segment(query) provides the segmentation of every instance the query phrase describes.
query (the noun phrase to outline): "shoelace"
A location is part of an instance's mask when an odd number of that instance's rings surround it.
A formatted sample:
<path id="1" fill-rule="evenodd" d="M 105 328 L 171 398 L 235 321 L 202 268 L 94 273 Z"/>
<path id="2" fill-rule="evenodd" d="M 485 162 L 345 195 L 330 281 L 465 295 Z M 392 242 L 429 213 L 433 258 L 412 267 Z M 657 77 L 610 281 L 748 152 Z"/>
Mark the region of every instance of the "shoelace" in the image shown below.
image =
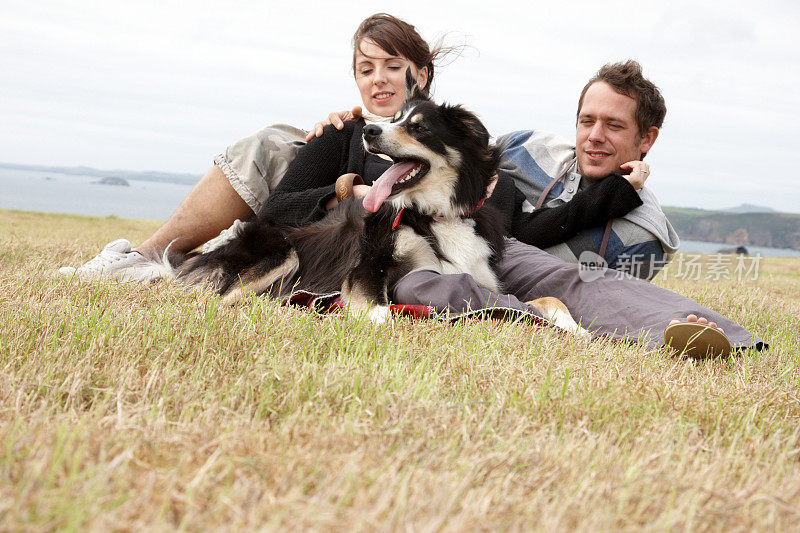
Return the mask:
<path id="1" fill-rule="evenodd" d="M 118 252 L 111 250 L 103 250 L 103 251 L 81 267 L 88 270 L 90 268 L 112 264 L 122 259 L 129 254 L 126 253 Z"/>

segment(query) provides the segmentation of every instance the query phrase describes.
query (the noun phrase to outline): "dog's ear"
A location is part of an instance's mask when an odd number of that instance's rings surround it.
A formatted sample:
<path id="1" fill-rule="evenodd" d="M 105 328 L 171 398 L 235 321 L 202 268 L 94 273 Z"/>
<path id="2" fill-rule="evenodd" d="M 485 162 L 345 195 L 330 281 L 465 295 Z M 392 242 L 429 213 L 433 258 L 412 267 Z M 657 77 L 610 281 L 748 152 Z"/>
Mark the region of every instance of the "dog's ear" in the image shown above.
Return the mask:
<path id="1" fill-rule="evenodd" d="M 482 122 L 475 115 L 459 105 L 452 105 L 444 104 L 441 106 L 442 114 L 449 123 L 452 131 L 460 131 L 472 138 L 480 139 L 482 143 L 488 144 L 489 138 L 489 134 Z"/>
<path id="2" fill-rule="evenodd" d="M 418 84 L 411 72 L 410 66 L 406 71 L 405 75 L 406 87 L 406 103 L 415 100 L 427 100 L 431 99 L 420 89 Z"/>

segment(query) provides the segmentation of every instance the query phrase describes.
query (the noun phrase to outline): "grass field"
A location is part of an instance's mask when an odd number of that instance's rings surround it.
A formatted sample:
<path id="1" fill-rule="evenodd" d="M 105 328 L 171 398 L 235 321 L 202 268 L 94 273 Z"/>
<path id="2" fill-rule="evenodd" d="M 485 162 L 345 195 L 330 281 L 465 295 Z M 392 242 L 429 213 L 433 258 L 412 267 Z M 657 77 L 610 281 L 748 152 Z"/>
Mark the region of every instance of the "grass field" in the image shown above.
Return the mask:
<path id="1" fill-rule="evenodd" d="M 56 266 L 87 261 L 106 242 L 122 235 L 137 243 L 156 227 L 156 223 L 0 211 L 0 530 L 222 530 L 263 529 L 460 531 L 465 530 L 797 530 L 800 525 L 800 259 L 764 259 L 756 281 L 656 279 L 658 283 L 726 313 L 772 345 L 765 353 L 747 352 L 728 359 L 696 362 L 640 347 L 568 339 L 550 330 L 533 331 L 520 324 L 479 321 L 453 324 L 400 319 L 382 327 L 340 316 L 320 318 L 258 298 L 228 309 L 210 295 L 188 295 L 170 284 L 82 283 L 55 277 Z"/>

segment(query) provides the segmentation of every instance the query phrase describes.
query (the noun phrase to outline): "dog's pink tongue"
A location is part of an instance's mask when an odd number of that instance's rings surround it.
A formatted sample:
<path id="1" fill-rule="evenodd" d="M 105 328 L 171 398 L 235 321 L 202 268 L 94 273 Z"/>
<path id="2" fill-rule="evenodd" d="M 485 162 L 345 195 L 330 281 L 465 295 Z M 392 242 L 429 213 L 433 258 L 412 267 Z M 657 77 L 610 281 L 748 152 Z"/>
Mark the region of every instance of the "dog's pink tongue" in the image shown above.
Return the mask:
<path id="1" fill-rule="evenodd" d="M 390 167 L 373 183 L 369 192 L 363 199 L 363 205 L 366 210 L 370 212 L 377 212 L 381 205 L 391 193 L 392 188 L 395 183 L 413 169 L 418 164 L 413 162 L 403 162 L 394 164 Z"/>

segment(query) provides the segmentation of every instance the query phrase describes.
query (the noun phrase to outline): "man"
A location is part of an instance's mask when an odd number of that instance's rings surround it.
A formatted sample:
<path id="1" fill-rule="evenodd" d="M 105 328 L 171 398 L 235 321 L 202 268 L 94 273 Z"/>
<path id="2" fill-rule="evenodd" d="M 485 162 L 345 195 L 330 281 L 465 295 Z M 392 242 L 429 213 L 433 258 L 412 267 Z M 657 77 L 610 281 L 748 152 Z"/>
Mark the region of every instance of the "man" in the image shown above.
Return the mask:
<path id="1" fill-rule="evenodd" d="M 643 77 L 640 65 L 634 61 L 604 65 L 583 89 L 578 106 L 575 145 L 544 132 L 518 132 L 499 139 L 508 144 L 504 152 L 507 160 L 490 200 L 511 216 L 511 236 L 496 269 L 504 295 L 480 288 L 469 275 L 445 275 L 429 270 L 415 271 L 402 278 L 393 289 L 392 300 L 399 303 L 429 305 L 437 311 L 458 315 L 503 310 L 535 316 L 539 313 L 526 302 L 553 295 L 562 300 L 576 321 L 594 333 L 616 339 L 637 340 L 654 349 L 664 345 L 667 327 L 686 319 L 686 331 L 696 336 L 706 323 L 735 348 L 764 347 L 763 342 L 726 317 L 687 298 L 637 278 L 651 278 L 677 248 L 679 239 L 653 197 L 643 186 L 650 168 L 643 160 L 657 138 L 667 109 L 657 87 Z M 610 264 L 635 276 L 609 269 L 588 269 L 575 264 L 578 259 L 599 254 Z M 638 257 L 645 269 L 634 270 L 623 260 Z M 513 176 L 515 186 L 509 186 L 503 174 Z M 549 240 L 547 252 L 537 248 Z"/>
<path id="2" fill-rule="evenodd" d="M 562 293 L 559 287 L 551 287 L 549 295 L 542 281 L 543 262 L 558 270 L 560 266 L 545 259 L 535 246 L 569 263 L 588 262 L 622 270 L 638 278 L 650 280 L 678 249 L 679 239 L 654 197 L 643 185 L 649 174 L 649 165 L 642 160 L 656 141 L 666 113 L 666 106 L 658 88 L 643 76 L 641 67 L 635 60 L 604 65 L 584 87 L 579 99 L 576 121 L 576 142 L 572 144 L 552 133 L 539 131 L 522 131 L 503 136 L 496 141 L 505 147 L 499 182 L 489 201 L 510 216 L 511 224 L 507 250 L 499 266 L 501 281 L 507 292 L 502 295 L 488 293 L 463 276 L 434 276 L 430 272 L 412 273 L 395 287 L 395 300 L 405 303 L 428 303 L 439 309 L 460 312 L 470 309 L 498 306 L 521 311 L 529 310 L 524 301 Z M 587 270 L 584 277 L 596 279 L 603 274 Z M 529 292 L 536 286 L 536 295 Z"/>
<path id="3" fill-rule="evenodd" d="M 609 267 L 623 270 L 637 277 L 651 279 L 677 250 L 680 240 L 651 192 L 642 186 L 649 175 L 649 166 L 642 161 L 657 139 L 666 111 L 665 103 L 657 87 L 643 76 L 640 65 L 634 61 L 604 65 L 584 87 L 579 100 L 576 126 L 576 140 L 574 146 L 552 133 L 537 131 L 516 132 L 499 138 L 499 142 L 507 144 L 504 154 L 506 159 L 501 170 L 511 176 L 526 200 L 522 208 L 524 212 L 533 212 L 538 203 L 540 209 L 555 208 L 588 196 L 596 201 L 611 202 L 625 198 L 624 185 L 614 173 L 623 173 L 622 177 L 637 190 L 641 205 L 625 204 L 631 209 L 617 218 L 604 220 L 596 227 L 579 228 L 574 235 L 555 243 L 542 245 L 525 238 L 519 230 L 513 234 L 521 241 L 537 245 L 568 262 L 595 262 L 598 253 Z M 613 179 L 620 182 L 612 195 L 601 199 L 599 181 Z M 550 191 L 542 201 L 541 195 L 546 190 Z M 609 182 L 603 189 L 613 188 Z M 593 208 L 591 204 L 582 209 Z"/>

